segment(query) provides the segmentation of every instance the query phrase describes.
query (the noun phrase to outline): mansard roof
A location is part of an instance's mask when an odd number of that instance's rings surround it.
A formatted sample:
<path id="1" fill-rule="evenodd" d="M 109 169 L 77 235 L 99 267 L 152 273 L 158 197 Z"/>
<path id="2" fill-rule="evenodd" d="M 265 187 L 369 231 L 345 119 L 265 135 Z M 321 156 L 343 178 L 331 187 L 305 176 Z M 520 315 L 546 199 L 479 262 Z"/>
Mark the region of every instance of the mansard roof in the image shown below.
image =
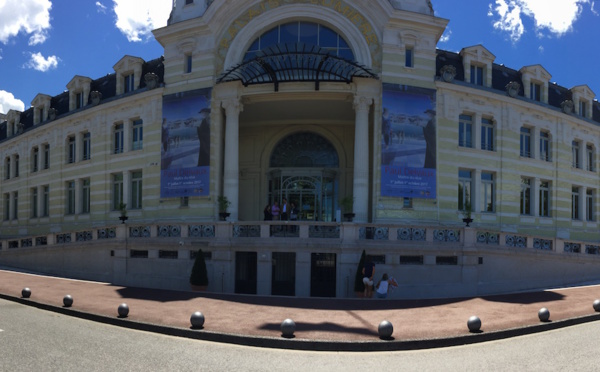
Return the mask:
<path id="1" fill-rule="evenodd" d="M 119 98 L 116 94 L 116 73 L 112 73 L 102 77 L 91 81 L 90 86 L 90 92 L 97 91 L 102 94 L 102 100 L 100 103 Z M 69 92 L 66 91 L 58 95 L 51 97 L 50 102 L 50 107 L 56 110 L 56 118 L 69 114 Z M 160 57 L 142 64 L 142 77 L 147 73 L 153 73 L 158 76 L 159 84 L 164 83 L 164 57 Z M 20 114 L 20 121 L 24 126 L 24 132 L 34 126 L 33 119 L 33 114 L 34 106 L 24 111 Z M 7 121 L 0 122 L 0 141 L 7 139 Z M 131 95 L 145 90 L 146 86 L 145 80 L 141 78 L 139 89 L 135 91 L 124 94 Z M 75 76 L 72 80 L 79 76 Z"/>
<path id="2" fill-rule="evenodd" d="M 506 94 L 506 87 L 511 82 L 517 82 L 520 86 L 518 94 L 519 97 L 525 98 L 524 94 L 522 74 L 524 69 L 529 69 L 536 67 L 546 72 L 541 65 L 529 66 L 524 67 L 519 70 L 512 69 L 501 64 L 492 63 L 492 83 L 491 90 L 501 94 Z M 453 66 L 456 72 L 454 79 L 455 81 L 465 83 L 465 77 L 464 67 L 461 55 L 459 53 L 438 49 L 436 61 L 436 78 L 441 80 L 441 71 L 443 67 L 448 65 Z M 548 87 L 548 102 L 547 106 L 560 110 L 562 103 L 566 100 L 572 100 L 572 90 L 554 83 L 550 83 Z M 595 100 L 592 106 L 592 120 L 600 124 L 600 103 Z M 546 105 L 542 103 L 531 101 L 532 103 Z M 479 89 L 490 89 L 478 86 Z"/>

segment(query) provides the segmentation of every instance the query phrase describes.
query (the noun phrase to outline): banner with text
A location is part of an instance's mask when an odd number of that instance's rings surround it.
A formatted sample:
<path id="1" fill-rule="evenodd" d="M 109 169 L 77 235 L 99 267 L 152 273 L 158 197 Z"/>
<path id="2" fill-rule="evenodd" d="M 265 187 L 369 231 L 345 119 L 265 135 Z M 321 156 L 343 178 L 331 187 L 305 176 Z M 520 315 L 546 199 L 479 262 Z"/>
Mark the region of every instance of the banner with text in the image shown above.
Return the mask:
<path id="1" fill-rule="evenodd" d="M 163 117 L 161 135 L 161 198 L 176 197 L 205 196 L 209 195 L 210 167 L 210 103 L 211 89 L 203 89 L 163 96 Z"/>
<path id="2" fill-rule="evenodd" d="M 383 105 L 381 143 L 381 196 L 420 198 L 436 198 L 436 133 L 435 90 L 395 84 L 383 84 Z"/>

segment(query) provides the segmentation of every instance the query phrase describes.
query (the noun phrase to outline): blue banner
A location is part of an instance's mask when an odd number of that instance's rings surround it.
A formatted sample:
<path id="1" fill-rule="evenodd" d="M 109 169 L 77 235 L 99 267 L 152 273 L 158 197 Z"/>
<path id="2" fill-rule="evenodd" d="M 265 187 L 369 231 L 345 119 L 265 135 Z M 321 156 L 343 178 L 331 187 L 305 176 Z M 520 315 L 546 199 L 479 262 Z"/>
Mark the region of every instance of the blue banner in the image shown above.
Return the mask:
<path id="1" fill-rule="evenodd" d="M 436 198 L 436 133 L 435 90 L 401 85 L 383 84 L 383 109 L 381 141 L 381 196 L 420 198 Z"/>
<path id="2" fill-rule="evenodd" d="M 163 119 L 161 133 L 161 198 L 174 197 L 209 196 L 210 166 L 210 103 L 211 89 L 204 89 L 173 94 L 163 97 Z"/>

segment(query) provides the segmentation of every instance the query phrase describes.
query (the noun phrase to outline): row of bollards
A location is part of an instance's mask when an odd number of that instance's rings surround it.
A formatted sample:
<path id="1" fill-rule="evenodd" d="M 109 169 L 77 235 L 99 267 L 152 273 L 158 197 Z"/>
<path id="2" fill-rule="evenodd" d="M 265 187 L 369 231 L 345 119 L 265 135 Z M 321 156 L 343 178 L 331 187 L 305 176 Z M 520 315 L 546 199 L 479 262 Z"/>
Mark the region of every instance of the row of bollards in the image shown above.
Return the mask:
<path id="1" fill-rule="evenodd" d="M 281 336 L 285 338 L 293 338 L 296 330 L 296 324 L 293 320 L 288 318 L 283 321 L 280 326 Z M 392 336 L 393 332 L 393 326 L 391 322 L 384 320 L 378 325 L 378 334 L 381 339 L 388 340 L 393 340 Z M 192 329 L 202 329 L 205 321 L 205 317 L 200 311 L 196 311 L 190 316 L 190 321 Z M 474 333 L 481 332 L 482 322 L 480 318 L 474 315 L 469 318 L 467 322 L 467 327 L 470 332 Z M 538 311 L 538 317 L 541 322 L 546 322 L 550 321 L 550 311 L 544 307 Z M 117 311 L 120 318 L 126 318 L 129 313 L 129 307 L 126 303 L 122 303 L 118 307 Z M 73 303 L 73 298 L 70 294 L 63 297 L 63 303 L 65 307 L 71 307 Z M 21 290 L 22 298 L 30 298 L 32 293 L 30 288 L 26 287 Z M 593 308 L 596 312 L 600 312 L 600 299 L 593 301 Z"/>

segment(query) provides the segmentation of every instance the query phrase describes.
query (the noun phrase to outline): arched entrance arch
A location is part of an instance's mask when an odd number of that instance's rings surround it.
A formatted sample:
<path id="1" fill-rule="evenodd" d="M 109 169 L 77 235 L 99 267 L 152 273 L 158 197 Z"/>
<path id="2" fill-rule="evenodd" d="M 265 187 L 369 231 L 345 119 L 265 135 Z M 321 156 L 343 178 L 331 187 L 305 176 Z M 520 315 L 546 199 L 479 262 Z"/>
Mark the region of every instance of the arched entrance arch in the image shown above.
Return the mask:
<path id="1" fill-rule="evenodd" d="M 256 4 L 249 11 L 245 12 L 231 23 L 232 27 L 223 31 L 223 36 L 219 42 L 218 54 L 224 71 L 241 62 L 252 42 L 261 34 L 276 25 L 294 20 L 307 20 L 325 25 L 336 31 L 346 39 L 352 50 L 356 61 L 367 68 L 377 67 L 372 64 L 380 60 L 379 56 L 381 52 L 380 37 L 367 18 L 361 17 L 361 24 L 357 25 L 353 17 L 358 11 L 348 4 L 338 10 L 334 7 L 302 3 L 296 4 L 282 4 L 275 7 L 266 7 Z"/>
<path id="2" fill-rule="evenodd" d="M 285 197 L 291 210 L 292 203 L 298 209 L 295 217 L 299 220 L 320 221 L 335 221 L 339 188 L 339 154 L 331 142 L 319 134 L 309 131 L 303 131 L 290 134 L 279 141 L 270 154 L 267 176 L 268 188 L 268 200 L 271 205 L 275 202 L 281 203 Z"/>

